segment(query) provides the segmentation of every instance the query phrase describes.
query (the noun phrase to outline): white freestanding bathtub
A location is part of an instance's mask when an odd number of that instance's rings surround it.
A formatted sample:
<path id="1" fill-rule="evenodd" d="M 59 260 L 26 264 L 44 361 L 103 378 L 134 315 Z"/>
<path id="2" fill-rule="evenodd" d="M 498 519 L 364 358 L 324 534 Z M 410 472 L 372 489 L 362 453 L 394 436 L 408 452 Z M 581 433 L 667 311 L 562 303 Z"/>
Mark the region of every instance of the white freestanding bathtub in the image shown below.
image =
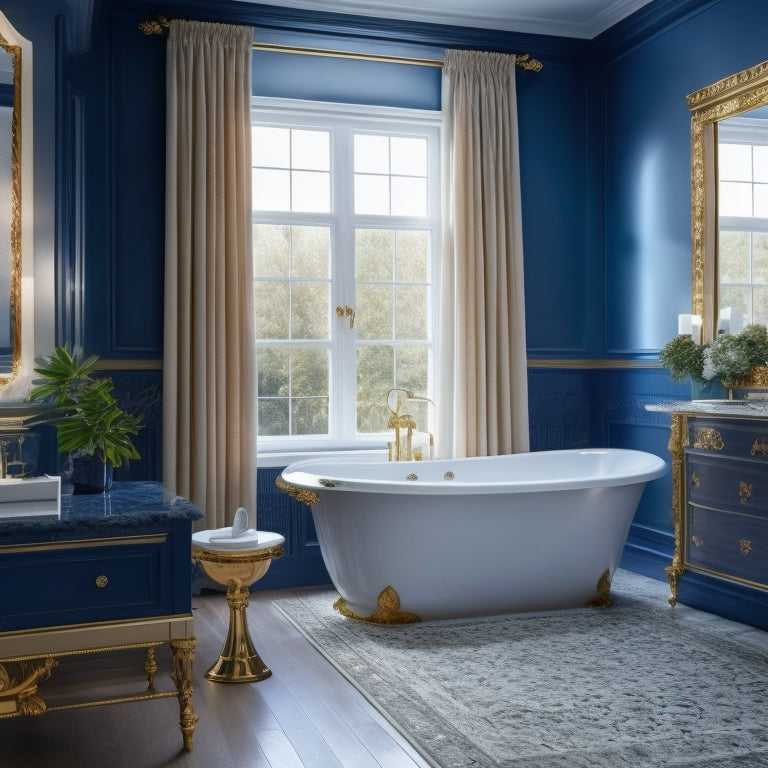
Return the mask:
<path id="1" fill-rule="evenodd" d="M 294 463 L 281 472 L 277 485 L 311 506 L 323 558 L 339 597 L 336 606 L 344 615 L 367 621 L 392 624 L 457 617 L 559 609 L 608 604 L 610 580 L 619 563 L 628 532 L 646 482 L 664 475 L 668 468 L 662 459 L 646 452 L 618 449 L 585 449 L 423 462 L 359 461 L 329 458 Z"/>

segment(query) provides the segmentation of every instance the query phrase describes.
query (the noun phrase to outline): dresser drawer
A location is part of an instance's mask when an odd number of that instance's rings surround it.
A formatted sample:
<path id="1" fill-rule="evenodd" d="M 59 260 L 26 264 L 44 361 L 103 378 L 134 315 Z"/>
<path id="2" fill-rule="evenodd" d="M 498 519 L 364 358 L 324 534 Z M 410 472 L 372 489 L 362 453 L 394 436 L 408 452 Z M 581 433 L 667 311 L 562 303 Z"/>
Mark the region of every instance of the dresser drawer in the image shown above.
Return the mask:
<path id="1" fill-rule="evenodd" d="M 690 454 L 685 464 L 686 474 L 686 490 L 688 501 L 695 505 L 768 516 L 768 466 L 761 461 L 741 460 Z"/>
<path id="2" fill-rule="evenodd" d="M 703 451 L 709 454 L 751 459 L 768 463 L 768 423 L 764 420 L 727 419 L 721 418 L 689 417 L 687 429 L 687 448 L 694 451 Z"/>
<path id="3" fill-rule="evenodd" d="M 768 520 L 753 515 L 709 509 L 688 504 L 687 511 L 685 555 L 686 565 L 705 569 L 726 577 L 735 578 L 760 586 L 768 586 Z"/>
<path id="4" fill-rule="evenodd" d="M 169 570 L 172 559 L 167 535 L 157 535 L 0 547 L 0 631 L 145 617 L 170 614 L 172 610 Z"/>

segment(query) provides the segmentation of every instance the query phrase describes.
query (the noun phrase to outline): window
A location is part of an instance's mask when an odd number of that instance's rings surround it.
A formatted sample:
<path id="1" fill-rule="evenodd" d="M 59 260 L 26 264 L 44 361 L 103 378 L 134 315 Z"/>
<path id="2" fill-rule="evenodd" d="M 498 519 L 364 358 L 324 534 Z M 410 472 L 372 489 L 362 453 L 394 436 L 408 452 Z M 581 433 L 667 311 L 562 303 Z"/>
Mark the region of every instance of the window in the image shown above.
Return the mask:
<path id="1" fill-rule="evenodd" d="M 718 154 L 719 189 L 718 193 L 719 223 L 718 263 L 719 267 L 719 312 L 728 307 L 735 309 L 745 325 L 752 323 L 768 324 L 768 124 L 763 120 L 733 118 L 722 122 L 719 127 Z"/>
<path id="2" fill-rule="evenodd" d="M 301 447 L 386 447 L 381 435 L 387 431 L 387 393 L 394 387 L 406 388 L 420 395 L 432 397 L 435 255 L 439 249 L 439 116 L 432 113 L 296 103 L 285 105 L 258 100 L 253 109 L 253 225 L 256 332 L 259 385 L 259 432 L 261 449 L 285 450 Z"/>

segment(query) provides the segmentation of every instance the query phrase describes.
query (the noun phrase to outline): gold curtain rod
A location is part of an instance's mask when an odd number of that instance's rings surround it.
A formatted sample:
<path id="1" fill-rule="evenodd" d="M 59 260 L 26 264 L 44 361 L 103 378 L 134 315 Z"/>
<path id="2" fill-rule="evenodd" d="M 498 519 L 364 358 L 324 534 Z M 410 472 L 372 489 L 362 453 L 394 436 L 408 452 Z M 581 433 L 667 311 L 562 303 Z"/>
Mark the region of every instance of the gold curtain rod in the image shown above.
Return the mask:
<path id="1" fill-rule="evenodd" d="M 266 43 L 260 43 L 254 42 L 252 46 L 254 50 L 329 57 L 403 64 L 419 66 L 443 67 L 443 62 L 439 60 L 401 57 L 389 55 L 325 49 L 306 47 L 297 47 Z M 162 35 L 166 34 L 170 24 L 169 19 L 159 15 L 156 19 L 139 23 L 139 29 L 147 35 Z M 544 64 L 527 54 L 516 54 L 515 64 L 523 69 L 530 71 L 538 72 L 542 70 Z"/>

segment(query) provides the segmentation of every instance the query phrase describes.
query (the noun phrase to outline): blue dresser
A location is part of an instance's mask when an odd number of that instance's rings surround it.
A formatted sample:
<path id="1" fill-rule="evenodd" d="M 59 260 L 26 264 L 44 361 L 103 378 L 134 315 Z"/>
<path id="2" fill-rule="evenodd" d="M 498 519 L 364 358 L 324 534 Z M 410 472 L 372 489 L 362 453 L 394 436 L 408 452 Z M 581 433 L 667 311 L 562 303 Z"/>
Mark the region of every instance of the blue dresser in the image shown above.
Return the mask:
<path id="1" fill-rule="evenodd" d="M 669 446 L 672 459 L 673 488 L 672 509 L 675 539 L 673 562 L 666 570 L 672 592 L 670 603 L 681 603 L 768 630 L 768 403 L 764 401 L 736 401 L 721 403 L 694 401 L 689 403 L 670 403 L 658 406 L 645 406 L 650 410 L 667 410 L 672 416 L 672 432 Z"/>
<path id="2" fill-rule="evenodd" d="M 8 680 L 0 689 L 0 717 L 37 714 L 67 708 L 66 704 L 49 708 L 45 699 L 46 686 L 55 687 L 56 668 L 70 658 L 136 649 L 144 650 L 146 689 L 114 699 L 87 702 L 94 705 L 174 696 L 179 698 L 181 728 L 185 750 L 191 750 L 196 720 L 192 698 L 192 667 L 195 643 L 191 605 L 191 523 L 203 516 L 199 509 L 183 498 L 170 496 L 160 483 L 147 482 L 116 483 L 109 494 L 62 496 L 61 518 L 12 518 L 0 520 L 0 680 Z M 157 691 L 154 678 L 158 666 L 154 651 L 162 644 L 170 646 L 174 691 Z"/>

